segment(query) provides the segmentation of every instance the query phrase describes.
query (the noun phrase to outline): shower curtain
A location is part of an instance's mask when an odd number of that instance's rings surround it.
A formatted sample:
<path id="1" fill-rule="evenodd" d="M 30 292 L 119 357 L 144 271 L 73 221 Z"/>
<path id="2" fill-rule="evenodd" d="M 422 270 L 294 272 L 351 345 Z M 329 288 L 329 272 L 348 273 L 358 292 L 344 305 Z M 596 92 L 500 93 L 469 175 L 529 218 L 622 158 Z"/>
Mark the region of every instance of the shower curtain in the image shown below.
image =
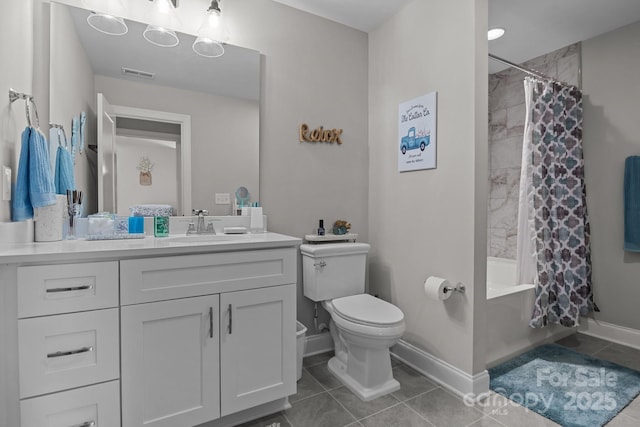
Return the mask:
<path id="1" fill-rule="evenodd" d="M 530 323 L 530 327 L 542 327 L 552 323 L 569 327 L 579 326 L 579 316 L 584 316 L 593 310 L 593 296 L 591 283 L 590 234 L 586 205 L 582 143 L 582 93 L 578 88 L 527 78 L 525 82 L 526 108 L 527 112 L 521 169 L 517 272 L 519 280 L 525 281 L 532 278 L 535 285 L 535 301 Z"/>

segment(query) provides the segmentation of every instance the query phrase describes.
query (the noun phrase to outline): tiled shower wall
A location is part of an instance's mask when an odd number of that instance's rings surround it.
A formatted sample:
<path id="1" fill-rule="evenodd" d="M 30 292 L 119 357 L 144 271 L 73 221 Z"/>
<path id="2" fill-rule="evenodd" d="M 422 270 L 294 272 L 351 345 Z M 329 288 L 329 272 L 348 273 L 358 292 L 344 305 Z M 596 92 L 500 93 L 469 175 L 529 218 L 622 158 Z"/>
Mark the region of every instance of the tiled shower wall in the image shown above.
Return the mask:
<path id="1" fill-rule="evenodd" d="M 511 67 L 503 71 L 489 75 L 489 110 L 490 184 L 488 222 L 488 256 L 515 259 L 516 253 L 519 183 L 525 115 L 525 105 L 523 81 L 525 73 Z M 525 67 L 533 69 L 558 80 L 575 85 L 579 85 L 580 61 L 580 44 L 577 43 L 523 63 Z"/>

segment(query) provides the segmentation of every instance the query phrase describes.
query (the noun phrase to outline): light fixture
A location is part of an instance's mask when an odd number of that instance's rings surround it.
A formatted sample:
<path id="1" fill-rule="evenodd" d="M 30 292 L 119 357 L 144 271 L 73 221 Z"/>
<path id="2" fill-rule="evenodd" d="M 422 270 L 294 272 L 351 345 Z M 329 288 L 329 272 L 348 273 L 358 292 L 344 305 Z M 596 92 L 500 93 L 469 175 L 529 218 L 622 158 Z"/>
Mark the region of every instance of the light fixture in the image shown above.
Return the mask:
<path id="1" fill-rule="evenodd" d="M 192 47 L 195 53 L 202 56 L 212 58 L 218 57 L 224 55 L 224 48 L 223 43 L 229 40 L 229 34 L 224 21 L 221 15 L 222 13 L 219 4 L 221 0 L 212 0 L 210 5 L 206 12 L 201 25 L 197 32 L 197 37 Z"/>
<path id="2" fill-rule="evenodd" d="M 123 11 L 123 6 L 121 0 L 109 0 L 105 1 L 89 0 L 83 0 L 83 5 L 88 9 L 92 11 L 87 18 L 87 22 L 91 27 L 100 32 L 110 35 L 123 35 L 128 32 L 128 28 L 123 18 L 118 17 Z"/>
<path id="3" fill-rule="evenodd" d="M 154 24 L 149 24 L 143 33 L 143 37 L 149 42 L 157 46 L 164 47 L 173 47 L 179 45 L 179 39 L 175 32 L 171 28 L 178 27 L 179 21 L 175 13 L 175 9 L 177 6 L 177 0 L 148 0 L 153 2 L 155 7 L 155 15 Z"/>
<path id="4" fill-rule="evenodd" d="M 497 27 L 488 30 L 488 40 L 490 41 L 495 40 L 501 37 L 505 34 L 505 30 L 502 28 Z"/>
<path id="5" fill-rule="evenodd" d="M 128 31 L 128 27 L 122 18 L 103 13 L 95 12 L 91 12 L 87 19 L 87 23 L 96 30 L 109 35 L 125 35 Z"/>

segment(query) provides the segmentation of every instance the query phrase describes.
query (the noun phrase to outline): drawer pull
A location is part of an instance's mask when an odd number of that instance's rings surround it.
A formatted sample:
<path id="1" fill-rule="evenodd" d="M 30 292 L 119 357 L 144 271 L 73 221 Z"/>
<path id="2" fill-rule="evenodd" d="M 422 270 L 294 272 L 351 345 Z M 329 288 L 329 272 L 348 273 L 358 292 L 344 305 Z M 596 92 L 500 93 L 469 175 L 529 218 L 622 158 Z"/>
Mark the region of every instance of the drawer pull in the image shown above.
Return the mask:
<path id="1" fill-rule="evenodd" d="M 213 338 L 214 333 L 213 328 L 213 307 L 210 307 L 209 310 L 209 320 L 210 332 L 209 334 L 210 338 Z"/>
<path id="2" fill-rule="evenodd" d="M 230 304 L 228 305 L 229 317 L 229 328 L 228 326 L 229 335 L 233 334 L 232 333 L 232 305 Z"/>
<path id="3" fill-rule="evenodd" d="M 95 427 L 96 425 L 95 421 L 88 421 L 86 422 L 72 426 L 69 427 Z"/>
<path id="4" fill-rule="evenodd" d="M 90 352 L 94 350 L 95 349 L 91 346 L 92 347 L 84 347 L 76 350 L 66 351 L 60 351 L 53 353 L 46 354 L 48 358 L 54 358 L 85 353 Z"/>
<path id="5" fill-rule="evenodd" d="M 86 285 L 84 286 L 73 287 L 59 288 L 55 288 L 47 289 L 46 292 L 49 293 L 53 293 L 68 292 L 86 290 L 92 289 L 94 287 L 91 285 Z"/>

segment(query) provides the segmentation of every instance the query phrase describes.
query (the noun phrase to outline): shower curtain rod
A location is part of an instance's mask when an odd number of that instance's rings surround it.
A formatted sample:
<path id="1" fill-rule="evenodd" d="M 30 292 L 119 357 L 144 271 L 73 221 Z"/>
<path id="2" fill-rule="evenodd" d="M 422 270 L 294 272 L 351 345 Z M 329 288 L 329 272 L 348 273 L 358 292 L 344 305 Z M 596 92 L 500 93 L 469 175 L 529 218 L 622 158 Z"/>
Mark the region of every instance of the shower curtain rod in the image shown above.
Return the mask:
<path id="1" fill-rule="evenodd" d="M 576 86 L 558 80 L 554 78 L 548 76 L 540 72 L 522 66 L 497 56 L 490 53 L 488 55 L 489 58 L 502 63 L 511 67 L 517 69 L 526 73 L 542 79 L 552 81 L 564 86 L 569 86 L 567 87 Z"/>

